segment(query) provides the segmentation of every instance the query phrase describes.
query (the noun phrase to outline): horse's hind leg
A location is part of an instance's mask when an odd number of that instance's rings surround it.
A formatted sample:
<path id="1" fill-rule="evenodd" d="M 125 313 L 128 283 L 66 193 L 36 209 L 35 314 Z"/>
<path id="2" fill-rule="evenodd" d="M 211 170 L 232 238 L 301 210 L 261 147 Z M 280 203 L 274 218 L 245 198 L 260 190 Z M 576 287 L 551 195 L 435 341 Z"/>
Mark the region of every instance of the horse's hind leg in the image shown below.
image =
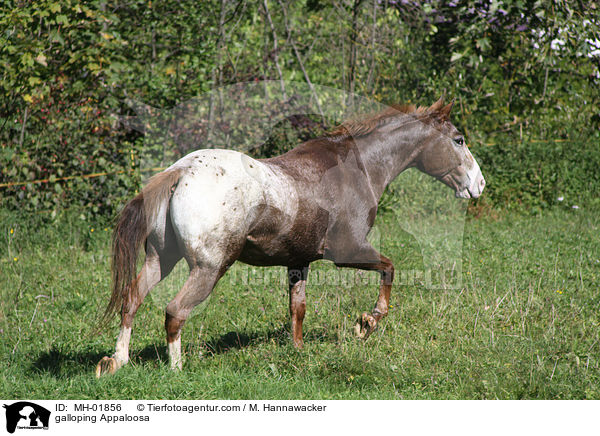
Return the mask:
<path id="1" fill-rule="evenodd" d="M 181 342 L 181 330 L 187 318 L 194 307 L 202 302 L 209 296 L 218 280 L 222 276 L 226 269 L 225 267 L 214 267 L 194 265 L 190 265 L 190 274 L 183 287 L 175 297 L 168 305 L 166 309 L 165 326 L 170 364 L 172 369 L 182 369 Z"/>
<path id="2" fill-rule="evenodd" d="M 146 296 L 153 287 L 169 274 L 181 256 L 176 249 L 162 251 L 160 256 L 152 244 L 148 242 L 145 262 L 140 272 L 135 280 L 132 284 L 133 289 L 137 289 L 137 293 L 123 303 L 121 314 L 121 326 L 119 335 L 117 339 L 115 352 L 112 357 L 104 357 L 98 364 L 96 370 L 96 375 L 99 376 L 106 373 L 113 373 L 128 362 L 129 358 L 129 346 L 131 335 L 133 320 L 138 309 Z"/>

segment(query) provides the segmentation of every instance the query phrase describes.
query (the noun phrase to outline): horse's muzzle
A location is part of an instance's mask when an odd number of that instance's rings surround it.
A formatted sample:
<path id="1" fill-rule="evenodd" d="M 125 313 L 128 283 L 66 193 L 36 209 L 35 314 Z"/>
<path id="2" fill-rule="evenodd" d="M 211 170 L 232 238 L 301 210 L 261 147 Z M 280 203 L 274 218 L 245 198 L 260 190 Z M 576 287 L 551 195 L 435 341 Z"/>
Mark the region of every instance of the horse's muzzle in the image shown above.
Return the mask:
<path id="1" fill-rule="evenodd" d="M 474 198 L 478 198 L 482 193 L 486 183 L 481 171 L 479 171 L 472 184 L 468 191 L 469 191 L 471 197 Z"/>
<path id="2" fill-rule="evenodd" d="M 482 193 L 486 183 L 484 178 L 478 165 L 476 164 L 467 174 L 468 178 L 468 182 L 466 187 L 461 190 L 456 190 L 456 197 L 461 198 L 469 199 L 470 198 L 478 198 Z"/>

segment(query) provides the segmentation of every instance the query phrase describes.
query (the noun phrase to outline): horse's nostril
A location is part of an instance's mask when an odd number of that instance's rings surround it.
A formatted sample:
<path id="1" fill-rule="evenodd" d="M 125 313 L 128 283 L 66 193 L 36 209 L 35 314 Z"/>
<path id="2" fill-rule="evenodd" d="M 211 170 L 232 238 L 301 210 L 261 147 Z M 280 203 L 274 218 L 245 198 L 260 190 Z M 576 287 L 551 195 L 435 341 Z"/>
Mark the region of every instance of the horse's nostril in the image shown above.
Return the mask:
<path id="1" fill-rule="evenodd" d="M 480 190 L 484 190 L 483 189 L 485 185 L 485 179 L 482 177 L 480 180 L 479 184 Z"/>

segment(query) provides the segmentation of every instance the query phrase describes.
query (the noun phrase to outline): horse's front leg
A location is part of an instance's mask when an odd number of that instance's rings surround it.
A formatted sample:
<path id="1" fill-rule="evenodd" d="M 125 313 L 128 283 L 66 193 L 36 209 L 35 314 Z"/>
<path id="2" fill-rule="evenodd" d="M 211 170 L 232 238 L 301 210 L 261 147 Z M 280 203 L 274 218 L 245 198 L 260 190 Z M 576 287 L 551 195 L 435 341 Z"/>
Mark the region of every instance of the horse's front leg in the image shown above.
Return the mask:
<path id="1" fill-rule="evenodd" d="M 302 267 L 288 267 L 288 273 L 289 285 L 290 305 L 291 327 L 294 346 L 299 349 L 303 347 L 303 337 L 302 326 L 306 308 L 306 297 L 305 290 L 309 267 L 307 265 Z"/>
<path id="2" fill-rule="evenodd" d="M 364 312 L 358 319 L 355 326 L 355 332 L 357 336 L 362 339 L 367 339 L 372 332 L 376 329 L 378 323 L 388 312 L 391 289 L 394 276 L 394 267 L 390 259 L 382 255 L 377 253 L 380 262 L 367 263 L 363 264 L 359 263 L 336 264 L 342 266 L 379 272 L 381 276 L 379 295 L 376 303 L 371 313 Z"/>
<path id="3" fill-rule="evenodd" d="M 394 276 L 394 267 L 389 258 L 382 256 L 380 263 L 374 266 L 375 270 L 379 271 L 381 278 L 379 296 L 371 314 L 364 312 L 358 320 L 355 326 L 355 332 L 357 336 L 362 339 L 367 339 L 370 334 L 375 330 L 379 321 L 388 314 L 389 304 L 392 284 Z"/>

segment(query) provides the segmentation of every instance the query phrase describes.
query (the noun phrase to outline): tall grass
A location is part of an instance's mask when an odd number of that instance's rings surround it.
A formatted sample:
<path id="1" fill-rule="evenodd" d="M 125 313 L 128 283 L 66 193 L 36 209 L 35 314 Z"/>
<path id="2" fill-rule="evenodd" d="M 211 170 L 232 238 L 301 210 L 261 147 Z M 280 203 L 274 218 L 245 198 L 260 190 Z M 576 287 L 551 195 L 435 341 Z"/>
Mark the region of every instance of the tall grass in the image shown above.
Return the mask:
<path id="1" fill-rule="evenodd" d="M 417 240 L 400 228 L 397 217 L 390 213 L 378 217 L 382 252 L 394 260 L 397 271 L 390 312 L 379 328 L 366 342 L 355 339 L 351 328 L 358 314 L 373 307 L 377 293 L 377 276 L 370 273 L 341 272 L 326 261 L 313 264 L 309 278 L 304 351 L 294 350 L 289 336 L 286 287 L 278 281 L 284 271 L 272 267 L 267 278 L 260 269 L 236 264 L 218 285 L 207 303 L 198 308 L 185 326 L 182 338 L 185 356 L 183 373 L 168 370 L 163 327 L 165 303 L 185 278 L 187 268 L 183 265 L 147 299 L 136 316 L 130 364 L 113 376 L 95 380 L 93 370 L 99 358 L 113 352 L 118 320 L 105 335 L 91 334 L 98 313 L 107 302 L 109 285 L 109 226 L 88 223 L 71 214 L 49 223 L 2 212 L 0 225 L 0 398 L 61 398 L 298 399 L 359 399 L 600 398 L 600 361 L 599 320 L 600 251 L 598 211 L 554 209 L 534 217 L 513 214 L 467 221 L 462 249 L 462 285 L 456 289 L 430 289 L 415 272 L 425 267 Z"/>

